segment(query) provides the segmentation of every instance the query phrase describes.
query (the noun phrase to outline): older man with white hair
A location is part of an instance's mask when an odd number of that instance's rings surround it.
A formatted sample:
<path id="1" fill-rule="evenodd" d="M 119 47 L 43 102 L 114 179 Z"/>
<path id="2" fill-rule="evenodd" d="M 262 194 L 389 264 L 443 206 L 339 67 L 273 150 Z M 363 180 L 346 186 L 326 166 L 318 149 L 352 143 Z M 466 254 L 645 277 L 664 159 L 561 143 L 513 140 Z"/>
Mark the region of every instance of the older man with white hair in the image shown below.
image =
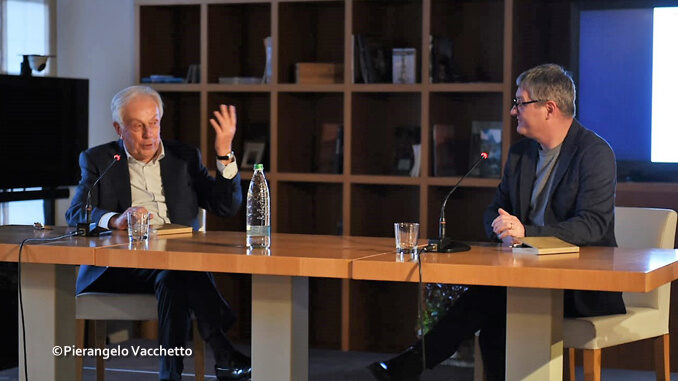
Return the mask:
<path id="1" fill-rule="evenodd" d="M 202 163 L 200 151 L 196 148 L 182 143 L 161 139 L 160 135 L 163 104 L 160 95 L 150 87 L 132 85 L 116 94 L 111 103 L 113 127 L 121 139 L 83 151 L 79 159 L 82 175 L 66 217 L 69 224 L 75 225 L 86 221 L 85 205 L 88 192 L 91 188 L 92 221 L 104 228 L 127 229 L 127 215 L 139 210 L 152 213 L 152 224 L 174 223 L 198 227 L 198 206 L 223 217 L 233 216 L 242 204 L 242 193 L 237 166 L 231 144 L 236 131 L 236 111 L 234 106 L 221 105 L 210 121 L 215 133 L 216 175 L 211 177 Z M 251 373 L 250 359 L 233 348 L 225 334 L 235 319 L 234 314 L 217 289 L 211 273 L 199 272 L 81 266 L 76 285 L 76 292 L 155 293 L 158 300 L 159 344 L 166 348 L 185 347 L 192 312 L 196 317 L 201 336 L 208 342 L 215 355 L 217 376 L 219 380 L 248 380 Z M 161 356 L 159 376 L 161 380 L 180 380 L 183 367 L 183 358 L 179 356 Z M 122 157 L 95 186 L 95 181 L 107 167 L 115 155 Z"/>

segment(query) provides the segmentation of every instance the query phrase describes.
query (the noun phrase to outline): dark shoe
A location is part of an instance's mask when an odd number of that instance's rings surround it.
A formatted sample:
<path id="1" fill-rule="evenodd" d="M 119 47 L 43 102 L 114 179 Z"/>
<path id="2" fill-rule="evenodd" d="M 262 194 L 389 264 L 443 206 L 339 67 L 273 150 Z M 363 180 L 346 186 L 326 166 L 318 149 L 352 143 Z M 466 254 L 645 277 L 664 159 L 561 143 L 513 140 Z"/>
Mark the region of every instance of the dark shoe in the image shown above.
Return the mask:
<path id="1" fill-rule="evenodd" d="M 251 364 L 251 359 L 247 356 L 237 351 L 235 351 L 230 354 L 229 359 L 225 364 L 219 364 L 215 365 L 215 370 L 218 381 L 245 381 L 250 379 L 252 371 Z"/>
<path id="2" fill-rule="evenodd" d="M 419 381 L 423 370 L 421 352 L 418 346 L 412 346 L 402 353 L 392 359 L 385 361 L 376 362 L 369 365 L 368 369 L 376 380 L 381 381 Z"/>

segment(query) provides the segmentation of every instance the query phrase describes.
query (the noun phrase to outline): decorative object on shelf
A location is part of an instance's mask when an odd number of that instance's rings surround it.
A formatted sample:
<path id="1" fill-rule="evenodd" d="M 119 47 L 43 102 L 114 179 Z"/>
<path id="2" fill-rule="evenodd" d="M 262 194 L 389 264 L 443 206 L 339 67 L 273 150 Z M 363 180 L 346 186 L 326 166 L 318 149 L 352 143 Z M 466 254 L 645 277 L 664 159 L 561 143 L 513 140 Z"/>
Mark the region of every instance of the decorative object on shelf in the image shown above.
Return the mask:
<path id="1" fill-rule="evenodd" d="M 255 164 L 261 163 L 263 158 L 265 147 L 265 142 L 260 142 L 246 141 L 244 144 L 244 151 L 241 165 L 239 166 L 243 169 L 253 169 Z"/>
<path id="2" fill-rule="evenodd" d="M 200 83 L 200 64 L 193 64 L 189 65 L 185 81 L 185 83 Z"/>
<path id="3" fill-rule="evenodd" d="M 429 69 L 430 77 L 430 82 L 436 83 L 462 82 L 463 78 L 459 73 L 454 64 L 453 57 L 453 42 L 450 38 L 442 36 L 430 36 L 430 65 Z"/>
<path id="4" fill-rule="evenodd" d="M 416 63 L 415 59 L 416 55 L 416 48 L 392 48 L 392 75 L 393 83 L 398 84 L 414 84 L 416 81 Z"/>
<path id="5" fill-rule="evenodd" d="M 245 85 L 262 84 L 262 78 L 260 77 L 218 77 L 218 84 L 241 84 Z"/>
<path id="6" fill-rule="evenodd" d="M 414 144 L 412 145 L 413 157 L 414 159 L 412 167 L 410 171 L 410 176 L 412 177 L 416 177 L 420 176 L 421 168 L 421 144 Z"/>
<path id="7" fill-rule="evenodd" d="M 359 58 L 359 64 L 363 83 L 390 83 L 392 78 L 391 65 L 391 50 L 386 47 L 385 44 L 373 38 L 362 35 L 356 35 L 355 38 L 358 48 Z"/>
<path id="8" fill-rule="evenodd" d="M 492 178 L 499 178 L 501 175 L 501 154 L 502 124 L 500 121 L 473 121 L 472 124 L 470 154 L 470 159 L 469 163 L 473 163 L 481 152 L 487 152 L 489 156 L 485 164 L 474 169 L 470 175 L 479 177 Z"/>
<path id="9" fill-rule="evenodd" d="M 262 83 L 266 84 L 271 83 L 272 73 L 272 40 L 271 36 L 267 36 L 263 41 L 265 49 L 266 59 L 265 69 L 263 74 Z"/>
<path id="10" fill-rule="evenodd" d="M 144 77 L 140 79 L 142 83 L 184 83 L 185 79 L 180 77 L 176 77 L 172 75 L 165 75 L 155 74 L 148 77 Z"/>
<path id="11" fill-rule="evenodd" d="M 317 145 L 318 149 L 315 156 L 315 166 L 314 171 L 321 173 L 342 173 L 343 167 L 343 125 L 340 123 L 322 123 Z"/>
<path id="12" fill-rule="evenodd" d="M 432 129 L 433 137 L 433 176 L 453 176 L 457 174 L 457 171 L 455 167 L 455 152 L 458 152 L 458 142 L 454 140 L 455 135 L 454 126 L 449 124 L 434 124 Z"/>
<path id="13" fill-rule="evenodd" d="M 412 146 L 420 143 L 420 126 L 399 126 L 395 128 L 393 158 L 392 173 L 398 175 L 404 175 L 409 176 L 415 162 L 415 158 Z"/>
<path id="14" fill-rule="evenodd" d="M 343 64 L 339 63 L 296 63 L 295 68 L 295 73 L 296 83 L 301 84 L 326 84 L 341 83 L 343 80 Z"/>

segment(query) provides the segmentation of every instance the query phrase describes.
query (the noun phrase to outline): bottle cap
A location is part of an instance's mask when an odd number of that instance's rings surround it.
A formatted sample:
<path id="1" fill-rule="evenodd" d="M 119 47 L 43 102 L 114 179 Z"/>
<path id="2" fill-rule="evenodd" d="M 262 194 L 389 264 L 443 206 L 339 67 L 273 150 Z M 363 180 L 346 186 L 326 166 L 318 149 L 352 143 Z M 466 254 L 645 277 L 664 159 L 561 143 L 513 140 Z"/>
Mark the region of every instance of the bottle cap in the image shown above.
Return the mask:
<path id="1" fill-rule="evenodd" d="M 254 164 L 254 170 L 262 170 L 264 169 L 263 164 Z"/>

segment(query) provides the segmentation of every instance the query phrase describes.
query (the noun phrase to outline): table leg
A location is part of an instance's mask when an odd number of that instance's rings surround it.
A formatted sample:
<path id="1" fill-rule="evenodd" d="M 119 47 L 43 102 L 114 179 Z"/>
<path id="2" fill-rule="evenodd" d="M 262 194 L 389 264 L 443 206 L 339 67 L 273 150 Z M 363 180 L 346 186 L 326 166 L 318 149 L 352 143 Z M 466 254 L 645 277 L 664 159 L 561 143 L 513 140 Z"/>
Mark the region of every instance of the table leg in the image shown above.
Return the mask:
<path id="1" fill-rule="evenodd" d="M 62 348 L 74 345 L 75 339 L 75 274 L 72 266 L 68 265 L 34 264 L 25 263 L 21 265 L 21 275 L 24 317 L 26 328 L 26 340 L 28 375 L 29 381 L 56 380 L 70 381 L 75 379 L 75 356 L 55 356 L 52 352 L 55 346 Z M 19 311 L 19 380 L 25 381 L 21 320 L 21 311 Z"/>
<path id="2" fill-rule="evenodd" d="M 511 381 L 518 380 L 562 380 L 563 368 L 563 342 L 562 335 L 563 313 L 563 290 L 518 288 L 507 288 L 507 330 L 506 353 L 506 379 Z"/>
<path id="3" fill-rule="evenodd" d="M 308 381 L 308 278 L 304 277 L 252 275 L 252 347 L 253 381 Z"/>

